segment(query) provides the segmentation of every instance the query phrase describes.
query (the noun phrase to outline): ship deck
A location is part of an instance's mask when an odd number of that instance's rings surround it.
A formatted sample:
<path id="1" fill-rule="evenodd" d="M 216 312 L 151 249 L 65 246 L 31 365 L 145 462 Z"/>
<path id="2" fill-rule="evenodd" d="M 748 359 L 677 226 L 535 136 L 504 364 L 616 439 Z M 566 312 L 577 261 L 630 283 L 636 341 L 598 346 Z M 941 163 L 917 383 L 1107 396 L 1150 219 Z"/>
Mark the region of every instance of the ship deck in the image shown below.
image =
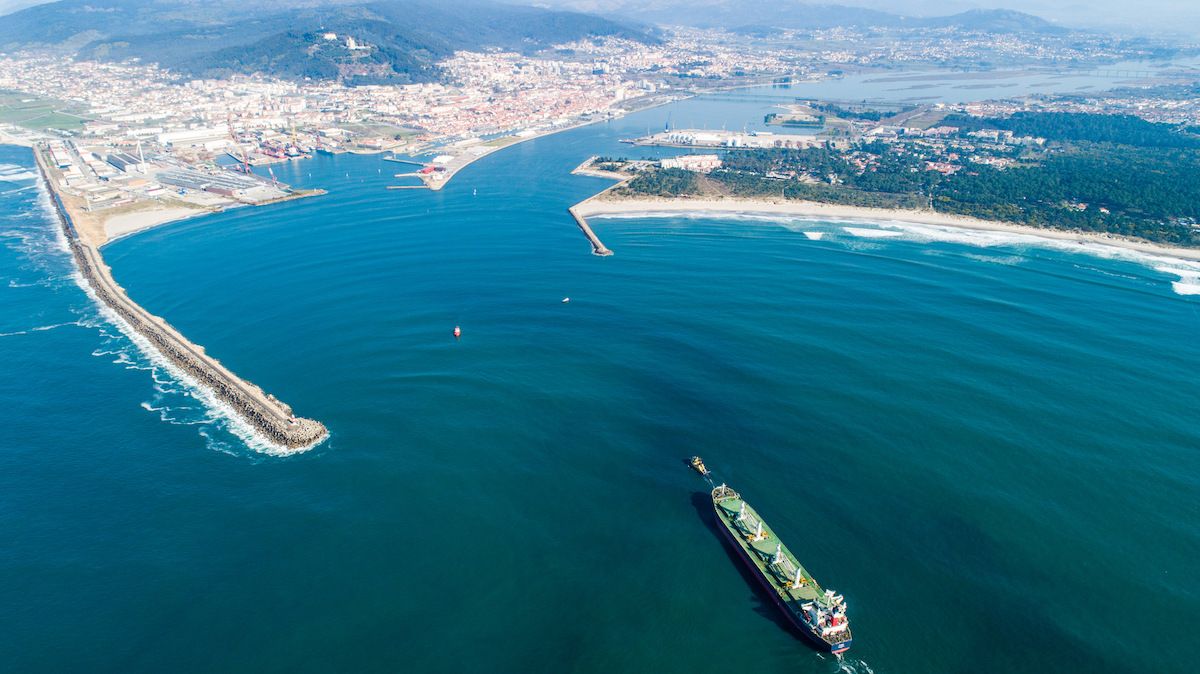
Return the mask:
<path id="1" fill-rule="evenodd" d="M 730 495 L 713 501 L 718 518 L 755 566 L 761 577 L 770 581 L 771 588 L 777 593 L 779 602 L 803 622 L 801 605 L 810 601 L 822 606 L 828 606 L 829 602 L 824 590 L 781 541 L 775 533 L 752 508 L 731 490 Z M 812 635 L 833 647 L 839 645 L 847 646 L 852 639 L 852 634 L 848 626 L 845 630 L 826 635 Z M 783 559 L 780 564 L 772 563 L 778 545 Z M 798 587 L 793 586 L 798 569 L 801 581 Z M 755 538 L 761 522 L 763 537 Z"/>
<path id="2" fill-rule="evenodd" d="M 789 550 L 786 545 L 782 545 L 784 564 L 776 565 L 770 563 L 776 552 L 776 546 L 782 542 L 775 533 L 749 504 L 745 504 L 746 521 L 739 521 L 738 516 L 744 502 L 741 498 L 728 498 L 714 504 L 723 525 L 730 529 L 738 543 L 749 553 L 760 573 L 773 580 L 773 587 L 788 601 L 825 603 L 824 590 Z M 797 588 L 791 587 L 796 569 L 800 569 L 802 584 Z M 764 537 L 758 540 L 750 540 L 756 532 L 758 522 L 762 522 Z"/>

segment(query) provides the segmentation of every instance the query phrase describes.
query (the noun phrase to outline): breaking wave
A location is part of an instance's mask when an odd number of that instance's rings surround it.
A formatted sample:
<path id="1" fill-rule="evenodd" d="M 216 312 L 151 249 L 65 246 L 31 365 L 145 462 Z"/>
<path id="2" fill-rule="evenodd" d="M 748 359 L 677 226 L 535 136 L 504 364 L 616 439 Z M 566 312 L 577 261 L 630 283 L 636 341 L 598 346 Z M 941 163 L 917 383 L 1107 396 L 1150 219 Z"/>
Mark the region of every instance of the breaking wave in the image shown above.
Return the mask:
<path id="1" fill-rule="evenodd" d="M 598 213 L 587 218 L 619 220 L 636 219 L 707 219 L 770 222 L 802 234 L 810 240 L 826 238 L 831 234 L 843 233 L 859 242 L 843 239 L 842 244 L 856 250 L 878 250 L 880 240 L 900 239 L 922 243 L 931 242 L 952 243 L 977 247 L 1033 247 L 1085 254 L 1099 258 L 1135 263 L 1158 272 L 1179 277 L 1170 286 L 1177 295 L 1200 295 L 1200 260 L 1189 260 L 1162 253 L 1145 252 L 1098 241 L 1058 238 L 1029 233 L 975 229 L 950 225 L 923 224 L 905 221 L 818 215 L 709 211 L 699 208 L 693 211 L 647 211 L 622 213 Z M 1023 259 L 1018 256 L 982 257 L 980 261 L 1008 265 L 1019 264 Z M 1096 270 L 1110 275 L 1125 276 L 1109 270 Z M 828 229 L 814 228 L 813 224 L 834 226 Z"/>
<path id="2" fill-rule="evenodd" d="M 905 232 L 902 232 L 886 229 L 862 228 L 854 227 L 843 227 L 842 229 L 850 235 L 862 238 L 886 238 L 903 237 Z"/>
<path id="3" fill-rule="evenodd" d="M 102 342 L 91 354 L 126 368 L 150 372 L 154 394 L 141 404 L 142 409 L 157 415 L 163 422 L 177 425 L 196 426 L 207 447 L 227 453 L 246 455 L 239 445 L 259 455 L 284 456 L 306 451 L 312 447 L 294 449 L 276 445 L 244 421 L 227 405 L 164 357 L 123 319 L 100 301 L 76 268 L 51 195 L 39 179 L 35 184 L 14 191 L 36 190 L 36 196 L 20 197 L 27 200 L 25 207 L 18 215 L 29 223 L 12 218 L 0 233 L 0 243 L 18 255 L 17 275 L 8 279 L 8 288 L 21 288 L 41 286 L 55 289 L 73 284 L 84 290 L 89 301 L 68 308 L 77 320 L 0 333 L 0 337 L 24 335 L 69 326 L 77 326 L 96 330 Z"/>
<path id="4" fill-rule="evenodd" d="M 89 284 L 76 271 L 75 280 L 92 300 L 94 305 L 107 323 L 117 329 L 116 334 L 100 327 L 100 332 L 106 342 L 92 354 L 99 357 L 114 357 L 112 362 L 130 369 L 149 371 L 153 382 L 154 395 L 152 400 L 141 403 L 142 408 L 157 415 L 166 423 L 219 429 L 233 435 L 246 447 L 258 454 L 279 457 L 303 453 L 320 444 L 326 437 L 309 446 L 298 448 L 289 448 L 272 442 L 247 423 L 228 405 L 165 357 L 119 315 L 96 298 Z M 207 446 L 226 453 L 233 453 L 229 445 L 210 432 L 201 432 Z"/>
<path id="5" fill-rule="evenodd" d="M 69 322 L 59 323 L 34 327 L 24 330 L 19 330 L 8 332 L 0 332 L 0 337 L 6 337 L 24 335 L 52 330 L 63 327 L 73 326 L 82 327 L 92 327 L 81 321 L 73 321 Z"/>
<path id="6" fill-rule="evenodd" d="M 844 228 L 847 233 L 864 238 L 901 237 L 908 241 L 950 243 L 981 247 L 1015 246 L 1050 249 L 1071 253 L 1080 253 L 1103 259 L 1135 263 L 1158 272 L 1179 277 L 1178 281 L 1172 282 L 1172 290 L 1179 295 L 1200 295 L 1200 261 L 1181 258 L 1165 253 L 1150 253 L 1096 241 L 1052 238 L 1022 233 L 978 230 L 938 225 L 929 225 L 899 222 L 879 223 L 879 228 Z M 1110 270 L 1086 267 L 1091 271 L 1111 276 L 1129 279 L 1137 278 Z M 989 259 L 988 262 L 1000 262 L 1000 259 Z"/>

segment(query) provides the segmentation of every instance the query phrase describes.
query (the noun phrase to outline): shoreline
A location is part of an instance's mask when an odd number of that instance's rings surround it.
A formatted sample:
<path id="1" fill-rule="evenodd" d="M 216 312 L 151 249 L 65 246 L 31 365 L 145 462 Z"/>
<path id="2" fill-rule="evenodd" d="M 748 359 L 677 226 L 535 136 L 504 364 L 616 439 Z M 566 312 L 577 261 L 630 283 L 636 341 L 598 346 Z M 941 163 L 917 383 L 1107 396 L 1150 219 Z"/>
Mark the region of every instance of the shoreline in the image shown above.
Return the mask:
<path id="1" fill-rule="evenodd" d="M 423 176 L 419 177 L 424 186 L 432 191 L 438 191 L 444 188 L 455 175 L 475 162 L 498 152 L 523 143 L 596 124 L 689 99 L 701 94 L 692 92 L 678 97 L 669 97 L 665 100 L 649 103 L 626 110 L 616 117 L 608 117 L 578 122 L 537 132 L 527 136 L 519 137 L 514 134 L 510 136 L 504 136 L 500 138 L 515 138 L 512 142 L 492 147 L 477 155 L 467 157 L 463 163 L 448 167 L 444 173 L 444 177 L 436 181 L 430 180 Z M 382 150 L 370 154 L 383 154 L 387 152 Z"/>
<path id="2" fill-rule="evenodd" d="M 209 215 L 213 215 L 240 208 L 265 206 L 305 198 L 328 194 L 322 188 L 311 190 L 298 190 L 286 196 L 260 203 L 241 203 L 218 209 L 192 208 L 162 205 L 116 216 L 104 220 L 101 225 L 105 238 L 99 245 L 100 249 L 114 242 L 139 233 L 170 224 Z M 124 222 L 117 223 L 118 218 Z"/>
<path id="3" fill-rule="evenodd" d="M 142 339 L 160 356 L 191 380 L 202 392 L 232 409 L 231 421 L 247 426 L 270 445 L 282 449 L 281 453 L 297 453 L 311 448 L 328 438 L 328 430 L 319 421 L 295 416 L 290 407 L 250 382 L 238 377 L 205 352 L 204 348 L 192 343 L 163 319 L 150 313 L 130 299 L 111 274 L 111 269 L 104 263 L 100 248 L 104 244 L 87 240 L 76 227 L 71 209 L 55 188 L 41 151 L 35 147 L 33 153 L 40 177 L 49 195 L 84 289 L 104 310 L 111 311 L 130 330 L 126 334 L 137 343 L 135 336 Z"/>
<path id="4" fill-rule="evenodd" d="M 1200 263 L 1200 249 L 1184 248 L 1102 233 L 1043 228 L 928 211 L 847 206 L 808 201 L 786 201 L 731 198 L 707 199 L 647 197 L 641 198 L 605 198 L 609 188 L 571 207 L 572 214 L 582 218 L 606 215 L 702 212 L 794 216 L 840 220 L 887 221 L 1024 235 L 1060 241 L 1099 244 L 1152 255 L 1177 258 Z"/>

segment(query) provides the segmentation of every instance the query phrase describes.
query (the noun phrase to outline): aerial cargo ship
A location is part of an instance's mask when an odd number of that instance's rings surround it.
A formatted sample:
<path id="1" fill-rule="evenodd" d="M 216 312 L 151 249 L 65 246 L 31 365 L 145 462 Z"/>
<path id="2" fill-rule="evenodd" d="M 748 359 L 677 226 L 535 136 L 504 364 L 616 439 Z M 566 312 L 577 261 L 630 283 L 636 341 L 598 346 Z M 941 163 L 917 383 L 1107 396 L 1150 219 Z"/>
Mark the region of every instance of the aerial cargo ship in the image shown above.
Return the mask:
<path id="1" fill-rule="evenodd" d="M 792 626 L 819 650 L 839 654 L 850 648 L 852 639 L 844 597 L 820 586 L 754 510 L 732 489 L 723 484 L 711 491 L 714 510 L 720 529 L 727 541 L 781 610 Z"/>

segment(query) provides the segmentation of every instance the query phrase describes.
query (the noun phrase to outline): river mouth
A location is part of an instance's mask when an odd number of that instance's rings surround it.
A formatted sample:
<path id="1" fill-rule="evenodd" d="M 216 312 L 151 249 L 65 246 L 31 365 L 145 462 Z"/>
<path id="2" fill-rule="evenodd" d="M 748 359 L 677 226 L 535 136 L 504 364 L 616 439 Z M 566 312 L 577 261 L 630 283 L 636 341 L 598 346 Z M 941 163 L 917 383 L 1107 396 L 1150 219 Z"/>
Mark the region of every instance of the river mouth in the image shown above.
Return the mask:
<path id="1" fill-rule="evenodd" d="M 814 576 L 847 595 L 856 643 L 844 662 L 863 671 L 1011 671 L 1038 669 L 1120 671 L 1131 660 L 1161 671 L 1180 670 L 1187 654 L 1167 646 L 1146 654 L 1107 619 L 1113 601 L 1139 601 L 1153 630 L 1173 644 L 1189 644 L 1191 550 L 1200 538 L 1188 508 L 1196 488 L 1195 300 L 1174 291 L 1176 277 L 1139 262 L 1023 244 L 853 236 L 838 222 L 673 214 L 595 219 L 591 226 L 614 256 L 597 259 L 566 210 L 611 182 L 568 174 L 591 154 L 629 152 L 621 140 L 674 120 L 702 125 L 758 116 L 760 104 L 698 100 L 532 141 L 474 162 L 441 191 L 387 191 L 388 170 L 379 157 L 324 156 L 278 168 L 281 181 L 329 190 L 327 197 L 173 223 L 117 241 L 104 250 L 116 278 L 139 303 L 221 358 L 221 362 L 334 430 L 321 446 L 284 459 L 245 450 L 213 451 L 199 429 L 232 445 L 238 437 L 211 426 L 171 424 L 139 405 L 156 393 L 152 377 L 95 357 L 95 331 L 64 327 L 0 339 L 9 372 L 0 394 L 12 438 L 0 476 L 7 550 L 0 589 L 13 630 L 0 640 L 27 671 L 80 669 L 99 661 L 156 670 L 255 662 L 302 671 L 406 667 L 413 671 L 702 671 L 744 668 L 748 652 L 762 671 L 825 671 L 834 666 L 775 625 L 690 502 L 705 487 L 681 461 L 696 453 L 760 509 Z M 62 302 L 91 303 L 71 285 L 36 285 L 48 273 L 18 268 L 39 254 L 4 251 L 11 281 L 3 301 L 29 319 L 11 328 L 67 324 L 74 315 L 40 314 Z M 944 619 L 936 633 L 912 618 L 914 605 Z"/>

